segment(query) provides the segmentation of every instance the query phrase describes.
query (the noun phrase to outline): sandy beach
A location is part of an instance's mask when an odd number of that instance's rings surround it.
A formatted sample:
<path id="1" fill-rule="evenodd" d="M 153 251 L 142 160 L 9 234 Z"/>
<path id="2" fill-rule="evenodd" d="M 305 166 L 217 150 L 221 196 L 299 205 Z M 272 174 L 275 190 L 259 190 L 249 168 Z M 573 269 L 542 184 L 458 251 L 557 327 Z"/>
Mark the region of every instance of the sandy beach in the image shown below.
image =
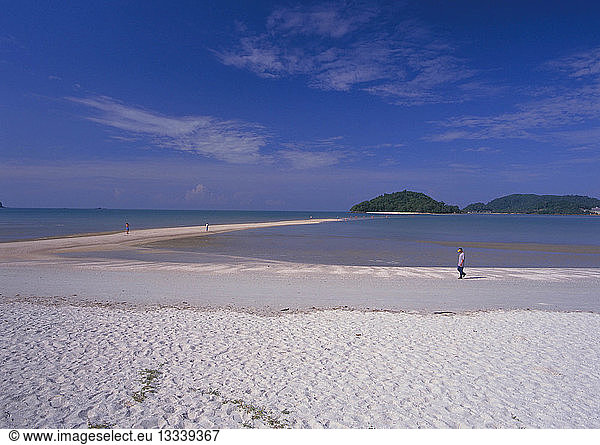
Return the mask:
<path id="1" fill-rule="evenodd" d="M 469 280 L 458 281 L 453 267 L 409 268 L 317 265 L 258 260 L 196 264 L 83 257 L 80 253 L 144 248 L 144 244 L 173 237 L 206 236 L 224 231 L 288 224 L 319 224 L 319 220 L 218 226 L 176 228 L 20 242 L 0 244 L 1 359 L 0 398 L 2 406 L 0 428 L 112 426 L 116 427 L 255 428 L 600 428 L 600 348 L 596 340 L 600 332 L 600 269 L 535 269 L 469 268 Z"/>

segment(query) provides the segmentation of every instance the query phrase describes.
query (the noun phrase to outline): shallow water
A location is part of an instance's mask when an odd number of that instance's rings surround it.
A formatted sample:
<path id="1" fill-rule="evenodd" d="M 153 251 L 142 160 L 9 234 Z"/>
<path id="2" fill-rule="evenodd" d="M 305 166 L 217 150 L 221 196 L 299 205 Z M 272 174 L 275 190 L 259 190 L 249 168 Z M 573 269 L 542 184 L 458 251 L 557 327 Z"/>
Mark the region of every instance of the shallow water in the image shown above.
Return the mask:
<path id="1" fill-rule="evenodd" d="M 101 256 L 174 262 L 235 262 L 251 259 L 271 260 L 319 264 L 402 266 L 447 266 L 455 263 L 457 246 L 465 248 L 467 256 L 467 266 L 490 267 L 600 267 L 600 217 L 560 216 L 492 215 L 404 215 L 351 220 L 312 225 L 263 228 L 157 242 L 146 246 L 153 248 L 124 252 L 102 253 Z"/>
<path id="2" fill-rule="evenodd" d="M 131 230 L 152 228 L 192 226 L 211 224 L 261 222 L 315 218 L 334 218 L 338 216 L 345 216 L 344 212 L 241 211 L 178 210 L 100 209 L 23 209 L 1 208 L 0 213 L 0 242 L 77 234 L 119 231 L 124 230 L 126 221 L 130 224 Z"/>
<path id="3" fill-rule="evenodd" d="M 130 251 L 87 253 L 83 256 L 95 256 L 180 262 L 235 262 L 250 259 L 285 261 L 318 264 L 406 266 L 446 266 L 454 264 L 457 246 L 465 248 L 468 266 L 513 267 L 600 267 L 600 216 L 496 215 L 422 215 L 358 216 L 340 212 L 187 211 L 155 210 L 57 209 L 1 209 L 0 214 L 0 241 L 122 230 L 128 221 L 132 230 L 147 228 L 232 223 L 263 222 L 267 221 L 343 217 L 345 221 L 312 225 L 289 226 L 255 229 L 159 242 L 149 245 L 153 249 L 137 249 Z"/>

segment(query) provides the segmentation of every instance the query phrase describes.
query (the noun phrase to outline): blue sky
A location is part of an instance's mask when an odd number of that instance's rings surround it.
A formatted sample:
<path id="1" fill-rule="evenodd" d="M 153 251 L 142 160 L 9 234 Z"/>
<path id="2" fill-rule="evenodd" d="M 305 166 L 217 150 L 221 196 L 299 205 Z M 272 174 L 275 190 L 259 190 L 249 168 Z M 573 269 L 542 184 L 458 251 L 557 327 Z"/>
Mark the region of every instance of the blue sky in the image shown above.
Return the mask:
<path id="1" fill-rule="evenodd" d="M 0 202 L 13 207 L 74 207 L 220 209 L 340 210 L 383 193 L 407 189 L 424 192 L 439 200 L 462 206 L 512 193 L 581 194 L 600 198 L 600 2 L 482 1 L 333 2 L 145 1 L 61 2 L 1 1 L 0 27 Z"/>

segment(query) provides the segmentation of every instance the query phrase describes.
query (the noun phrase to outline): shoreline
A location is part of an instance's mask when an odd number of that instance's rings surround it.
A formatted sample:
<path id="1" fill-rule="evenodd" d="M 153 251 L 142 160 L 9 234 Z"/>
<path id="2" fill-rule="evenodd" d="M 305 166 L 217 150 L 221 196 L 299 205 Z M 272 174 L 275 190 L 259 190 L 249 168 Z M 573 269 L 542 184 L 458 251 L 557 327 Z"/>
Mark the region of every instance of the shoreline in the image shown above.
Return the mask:
<path id="1" fill-rule="evenodd" d="M 56 260 L 39 260 L 0 264 L 3 281 L 0 291 L 4 300 L 16 295 L 120 302 L 151 305 L 155 304 L 178 305 L 182 303 L 202 307 L 231 307 L 273 311 L 346 306 L 358 309 L 375 309 L 401 311 L 445 311 L 460 312 L 474 310 L 513 309 L 533 309 L 600 312 L 597 290 L 600 286 L 600 269 L 495 269 L 469 268 L 467 279 L 457 280 L 453 268 L 413 268 L 353 266 L 330 266 L 275 262 L 244 262 L 233 264 L 212 263 L 208 264 L 169 263 L 117 260 L 93 260 L 60 258 Z"/>
<path id="2" fill-rule="evenodd" d="M 103 232 L 91 234 L 79 234 L 30 240 L 13 241 L 0 243 L 0 263 L 4 263 L 8 260 L 19 260 L 51 258 L 57 253 L 66 251 L 106 250 L 116 249 L 129 246 L 134 247 L 157 241 L 196 236 L 204 236 L 216 233 L 222 233 L 231 231 L 292 225 L 317 224 L 327 222 L 337 222 L 341 219 L 307 219 L 305 220 L 289 220 L 269 222 L 212 225 L 207 233 L 205 226 L 170 227 L 135 230 L 126 235 L 123 231 L 115 232 Z"/>
<path id="3" fill-rule="evenodd" d="M 230 231 L 286 225 L 311 224 L 339 221 L 335 219 L 310 219 L 304 220 L 219 225 L 211 226 L 209 232 L 200 226 L 139 230 L 127 235 L 119 233 L 0 244 L 0 271 L 3 277 L 0 293 L 6 298 L 21 295 L 67 297 L 75 295 L 87 300 L 104 300 L 154 304 L 178 304 L 183 301 L 199 306 L 292 309 L 347 306 L 360 309 L 443 311 L 457 312 L 482 309 L 518 309 L 579 310 L 600 312 L 600 302 L 596 291 L 600 286 L 600 268 L 533 268 L 469 267 L 466 280 L 457 280 L 454 267 L 351 266 L 312 264 L 245 258 L 224 259 L 214 255 L 206 262 L 163 261 L 152 258 L 154 253 L 143 246 L 158 240 L 208 235 Z M 135 249 L 138 259 L 102 258 L 102 251 L 115 251 Z M 99 257 L 85 256 L 86 252 L 100 252 Z M 69 252 L 78 252 L 76 256 L 69 257 Z"/>
<path id="4" fill-rule="evenodd" d="M 600 216 L 600 212 L 576 213 L 529 213 L 507 212 L 471 212 L 449 213 L 416 212 L 397 212 L 392 211 L 388 212 L 351 212 L 352 214 L 397 215 L 434 215 L 438 216 L 453 215 L 516 215 L 539 216 Z"/>

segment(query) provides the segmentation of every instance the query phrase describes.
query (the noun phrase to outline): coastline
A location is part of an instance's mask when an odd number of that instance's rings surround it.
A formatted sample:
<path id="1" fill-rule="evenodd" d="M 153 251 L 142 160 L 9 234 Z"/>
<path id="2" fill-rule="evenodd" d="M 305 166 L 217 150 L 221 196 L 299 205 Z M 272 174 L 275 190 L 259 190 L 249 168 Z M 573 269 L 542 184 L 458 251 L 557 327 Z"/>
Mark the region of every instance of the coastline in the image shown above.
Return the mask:
<path id="1" fill-rule="evenodd" d="M 457 281 L 453 267 L 350 266 L 300 263 L 248 258 L 225 258 L 214 255 L 205 263 L 153 260 L 157 249 L 147 249 L 145 245 L 161 240 L 200 236 L 261 227 L 289 226 L 339 221 L 334 219 L 310 219 L 305 220 L 216 225 L 207 232 L 204 226 L 135 230 L 128 235 L 120 233 L 4 243 L 0 244 L 0 270 L 4 276 L 0 294 L 8 298 L 16 295 L 69 297 L 78 299 L 155 304 L 177 304 L 183 301 L 202 307 L 218 307 L 257 308 L 270 310 L 320 308 L 346 306 L 358 309 L 461 312 L 470 310 L 511 309 L 582 310 L 600 312 L 600 303 L 596 291 L 600 286 L 600 268 L 468 268 L 467 280 Z M 137 252 L 135 260 L 110 257 L 114 253 L 132 250 Z"/>
<path id="2" fill-rule="evenodd" d="M 572 213 L 529 213 L 507 212 L 470 212 L 448 213 L 438 213 L 416 212 L 352 212 L 350 213 L 357 214 L 391 215 L 441 215 L 439 216 L 448 215 L 516 215 L 539 216 L 600 216 L 600 212 Z"/>
<path id="3" fill-rule="evenodd" d="M 223 225 L 161 229 L 0 244 L 0 324 L 4 334 L 0 339 L 0 358 L 4 364 L 0 381 L 0 428 L 85 428 L 95 426 L 130 428 L 600 428 L 598 341 L 600 333 L 600 269 L 504 268 L 469 268 L 467 280 L 457 280 L 453 267 L 393 267 L 305 264 L 243 258 L 234 262 L 185 263 L 84 257 L 87 251 L 137 249 L 143 255 L 146 243 L 177 237 L 200 236 L 264 226 L 320 223 L 321 219 L 270 223 Z M 70 252 L 82 253 L 83 257 L 69 257 Z"/>
<path id="4" fill-rule="evenodd" d="M 355 213 L 369 214 L 390 215 L 452 215 L 452 213 L 438 213 L 416 212 L 352 212 Z"/>
<path id="5" fill-rule="evenodd" d="M 139 246 L 144 244 L 167 239 L 173 239 L 196 236 L 203 236 L 216 233 L 265 227 L 272 227 L 292 225 L 317 224 L 325 222 L 331 222 L 340 221 L 337 219 L 309 219 L 305 220 L 291 220 L 268 222 L 212 225 L 207 232 L 205 226 L 171 227 L 135 230 L 127 234 L 123 232 L 105 232 L 89 234 L 79 234 L 30 240 L 12 241 L 0 243 L 0 263 L 4 263 L 17 260 L 52 258 L 56 253 L 68 251 L 87 251 L 96 249 L 105 250 Z"/>

